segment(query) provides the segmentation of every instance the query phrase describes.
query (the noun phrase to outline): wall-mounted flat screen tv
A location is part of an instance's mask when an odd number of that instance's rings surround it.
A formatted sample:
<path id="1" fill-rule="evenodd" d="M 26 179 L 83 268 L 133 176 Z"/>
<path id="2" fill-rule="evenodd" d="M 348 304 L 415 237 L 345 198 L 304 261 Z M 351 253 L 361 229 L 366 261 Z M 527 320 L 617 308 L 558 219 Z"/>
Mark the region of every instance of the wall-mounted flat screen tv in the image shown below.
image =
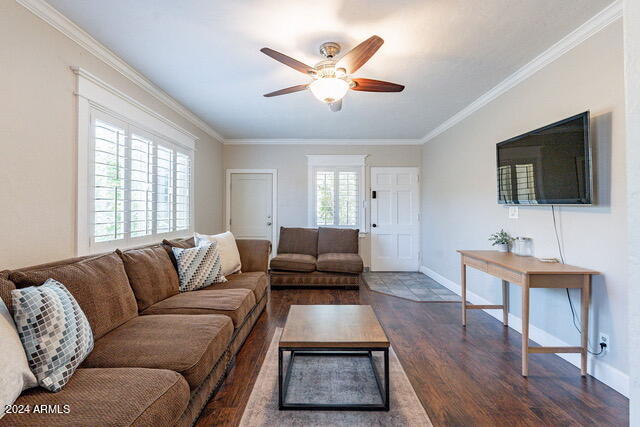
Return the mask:
<path id="1" fill-rule="evenodd" d="M 497 144 L 497 164 L 498 200 L 499 204 L 520 205 L 592 205 L 592 181 L 591 152 L 589 138 L 589 111 L 577 115 L 529 132 Z"/>

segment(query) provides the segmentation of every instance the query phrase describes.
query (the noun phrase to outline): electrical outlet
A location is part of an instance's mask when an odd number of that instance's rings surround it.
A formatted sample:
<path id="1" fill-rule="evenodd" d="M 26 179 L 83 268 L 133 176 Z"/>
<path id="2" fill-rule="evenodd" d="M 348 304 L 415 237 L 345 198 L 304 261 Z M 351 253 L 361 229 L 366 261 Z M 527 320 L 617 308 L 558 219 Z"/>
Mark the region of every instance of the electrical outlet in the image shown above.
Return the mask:
<path id="1" fill-rule="evenodd" d="M 508 215 L 509 219 L 518 219 L 519 217 L 519 211 L 517 206 L 510 206 L 508 211 Z"/>
<path id="2" fill-rule="evenodd" d="M 607 344 L 603 351 L 603 355 L 609 352 L 611 348 L 611 344 L 610 339 L 608 335 L 601 332 L 599 335 L 598 346 L 600 346 L 600 342 L 601 343 Z M 599 351 L 599 348 L 595 351 Z"/>

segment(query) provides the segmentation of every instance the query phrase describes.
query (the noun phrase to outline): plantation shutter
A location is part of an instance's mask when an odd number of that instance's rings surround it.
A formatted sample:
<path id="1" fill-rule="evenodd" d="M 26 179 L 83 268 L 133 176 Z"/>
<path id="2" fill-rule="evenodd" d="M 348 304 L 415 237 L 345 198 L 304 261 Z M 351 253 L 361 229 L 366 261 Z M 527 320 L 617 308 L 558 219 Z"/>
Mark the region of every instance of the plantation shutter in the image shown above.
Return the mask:
<path id="1" fill-rule="evenodd" d="M 315 206 L 315 225 L 351 228 L 359 227 L 359 207 L 361 195 L 359 188 L 360 172 L 357 168 L 341 167 L 317 167 L 314 172 Z"/>
<path id="2" fill-rule="evenodd" d="M 192 230 L 192 187 L 193 183 L 192 174 L 193 151 L 171 142 L 164 138 L 141 129 L 133 124 L 99 110 L 93 110 L 91 114 L 92 128 L 89 153 L 89 231 L 90 247 L 95 250 L 106 249 L 138 243 L 154 242 L 165 237 L 171 238 L 177 232 L 185 233 Z"/>

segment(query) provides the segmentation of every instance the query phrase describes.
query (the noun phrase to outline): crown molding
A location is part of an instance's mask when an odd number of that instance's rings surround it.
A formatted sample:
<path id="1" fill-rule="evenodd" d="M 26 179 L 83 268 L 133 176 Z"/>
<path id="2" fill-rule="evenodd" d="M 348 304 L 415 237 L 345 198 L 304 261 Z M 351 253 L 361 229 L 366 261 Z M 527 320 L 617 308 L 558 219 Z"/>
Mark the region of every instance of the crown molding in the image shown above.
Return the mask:
<path id="1" fill-rule="evenodd" d="M 226 139 L 224 145 L 356 145 L 360 146 L 387 145 L 420 145 L 423 143 L 421 139 L 304 139 L 293 138 L 289 139 Z"/>
<path id="2" fill-rule="evenodd" d="M 225 139 L 210 126 L 132 67 L 118 56 L 45 1 L 41 0 L 15 0 L 21 5 L 69 38 L 93 55 L 120 73 L 138 86 L 157 99 L 204 132 L 223 143 Z"/>
<path id="3" fill-rule="evenodd" d="M 421 143 L 428 142 L 460 122 L 531 76 L 605 28 L 622 17 L 622 0 L 616 0 L 597 14 L 542 53 L 463 109 L 425 135 Z"/>

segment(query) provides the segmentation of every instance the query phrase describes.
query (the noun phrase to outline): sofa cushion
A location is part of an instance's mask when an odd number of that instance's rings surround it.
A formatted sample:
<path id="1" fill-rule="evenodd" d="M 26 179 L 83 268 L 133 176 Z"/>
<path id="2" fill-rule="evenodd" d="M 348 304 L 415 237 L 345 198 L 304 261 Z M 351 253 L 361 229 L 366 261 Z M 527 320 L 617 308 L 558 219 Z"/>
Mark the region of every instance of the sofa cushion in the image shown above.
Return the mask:
<path id="1" fill-rule="evenodd" d="M 256 299 L 252 291 L 248 289 L 228 289 L 222 290 L 211 287 L 212 289 L 200 290 L 178 294 L 157 303 L 151 306 L 143 312 L 144 315 L 153 314 L 220 314 L 229 316 L 232 320 L 235 328 L 241 326 L 246 317 L 256 304 Z"/>
<path id="2" fill-rule="evenodd" d="M 0 299 L 2 299 L 11 313 L 12 308 L 12 304 L 11 291 L 15 288 L 15 284 L 8 279 L 9 275 L 9 270 L 0 271 Z"/>
<path id="3" fill-rule="evenodd" d="M 63 284 L 53 279 L 48 279 L 43 285 L 12 290 L 15 323 L 31 369 L 41 387 L 53 392 L 61 390 L 80 364 L 93 348 L 94 341 L 91 328 L 79 305 Z"/>
<path id="4" fill-rule="evenodd" d="M 228 282 L 221 284 L 217 284 L 212 287 L 206 288 L 204 289 L 248 289 L 253 291 L 256 301 L 259 302 L 263 297 L 267 291 L 268 287 L 268 278 L 265 272 L 250 272 L 234 274 L 227 277 Z"/>
<path id="5" fill-rule="evenodd" d="M 40 388 L 29 389 L 16 400 L 15 405 L 29 405 L 32 409 L 30 414 L 8 414 L 1 420 L 8 425 L 17 426 L 87 426 L 91 425 L 116 426 L 173 426 L 187 407 L 190 396 L 188 384 L 182 376 L 169 370 L 134 368 L 122 368 L 118 369 L 78 369 L 64 389 L 57 393 L 52 393 Z M 51 413 L 43 412 L 35 413 L 33 409 L 35 405 L 53 406 L 60 405 L 60 410 L 67 413 Z"/>
<path id="6" fill-rule="evenodd" d="M 292 271 L 307 272 L 311 272 L 316 270 L 316 259 L 314 256 L 301 254 L 284 253 L 278 255 L 271 260 L 271 269 L 274 270 Z"/>
<path id="7" fill-rule="evenodd" d="M 269 256 L 271 252 L 271 243 L 269 240 L 249 239 L 238 239 L 236 242 L 240 255 L 241 260 L 242 272 L 268 272 Z"/>
<path id="8" fill-rule="evenodd" d="M 84 362 L 81 367 L 93 368 L 139 367 L 144 368 L 169 369 L 177 372 L 184 376 L 192 390 L 198 387 L 209 373 L 223 354 L 229 344 L 234 330 L 232 321 L 228 316 L 218 315 L 140 315 L 95 341 L 94 349 Z"/>
<path id="9" fill-rule="evenodd" d="M 300 254 L 309 255 L 314 257 L 317 256 L 318 234 L 318 229 L 302 228 L 293 228 L 281 227 L 279 240 L 278 251 L 279 254 L 289 253 L 290 254 Z"/>
<path id="10" fill-rule="evenodd" d="M 363 260 L 358 254 L 346 253 L 327 253 L 319 255 L 317 262 L 317 267 L 318 271 L 329 272 L 354 273 L 361 273 L 363 270 Z"/>
<path id="11" fill-rule="evenodd" d="M 178 294 L 179 282 L 177 272 L 166 251 L 162 246 L 158 245 L 150 247 L 138 249 L 133 249 L 125 251 L 116 251 L 122 260 L 132 288 L 135 295 L 139 311 L 143 311 L 153 304 L 174 295 Z"/>
<path id="12" fill-rule="evenodd" d="M 352 253 L 357 254 L 358 252 L 359 240 L 359 229 L 349 229 L 337 228 L 321 227 L 318 231 L 318 254 L 333 253 Z"/>
<path id="13" fill-rule="evenodd" d="M 116 252 L 103 255 L 70 260 L 12 271 L 9 277 L 19 288 L 30 286 L 38 286 L 44 283 L 47 279 L 52 278 L 64 284 L 67 289 L 77 301 L 92 327 L 94 338 L 97 339 L 129 320 L 137 316 L 137 304 L 122 261 Z"/>
<path id="14" fill-rule="evenodd" d="M 161 242 L 163 247 L 169 256 L 175 268 L 177 269 L 177 264 L 174 253 L 171 248 L 176 247 L 185 249 L 195 247 L 195 240 L 194 236 L 189 238 L 174 239 L 170 240 L 165 239 Z"/>

